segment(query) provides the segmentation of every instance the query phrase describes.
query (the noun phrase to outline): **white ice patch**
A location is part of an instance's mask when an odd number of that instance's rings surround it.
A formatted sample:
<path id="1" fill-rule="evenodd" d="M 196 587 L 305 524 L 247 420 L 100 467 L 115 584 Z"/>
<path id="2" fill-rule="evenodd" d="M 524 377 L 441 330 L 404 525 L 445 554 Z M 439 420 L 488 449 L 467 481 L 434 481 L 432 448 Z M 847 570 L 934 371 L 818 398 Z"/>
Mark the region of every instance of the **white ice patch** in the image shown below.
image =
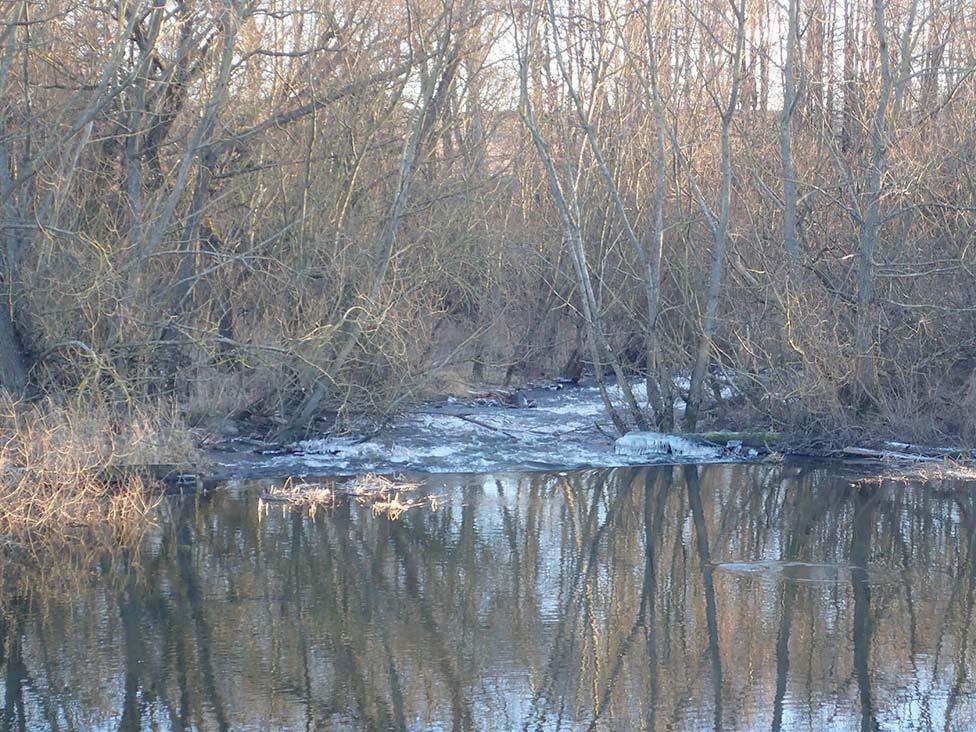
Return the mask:
<path id="1" fill-rule="evenodd" d="M 536 406 L 529 408 L 510 408 L 481 401 L 465 402 L 458 400 L 427 404 L 419 411 L 395 417 L 381 432 L 365 437 L 330 437 L 302 441 L 294 445 L 295 453 L 271 457 L 250 469 L 271 474 L 322 475 L 341 475 L 371 472 L 469 473 L 502 470 L 558 470 L 588 467 L 610 467 L 656 463 L 716 461 L 728 458 L 715 449 L 678 436 L 635 432 L 613 443 L 613 426 L 596 385 L 576 387 L 528 390 L 527 395 Z M 635 399 L 643 406 L 647 392 L 642 382 L 633 385 Z M 623 392 L 614 384 L 607 387 L 614 404 L 621 405 Z M 369 434 L 366 423 L 361 433 Z"/>
<path id="2" fill-rule="evenodd" d="M 669 455 L 682 457 L 705 458 L 716 457 L 721 453 L 717 448 L 692 441 L 681 436 L 655 432 L 631 432 L 616 440 L 615 445 L 616 454 L 631 457 L 641 457 Z"/>
<path id="3" fill-rule="evenodd" d="M 548 413 L 554 415 L 563 415 L 577 418 L 605 416 L 606 412 L 605 406 L 598 396 L 596 400 L 582 402 L 580 401 L 574 401 L 558 406 L 551 406 L 541 407 Z"/>
<path id="4" fill-rule="evenodd" d="M 643 404 L 647 402 L 647 387 L 646 382 L 642 381 L 631 385 L 631 393 L 638 404 Z M 609 386 L 607 390 L 612 400 L 616 403 L 623 403 L 625 402 L 623 389 L 617 384 Z"/>

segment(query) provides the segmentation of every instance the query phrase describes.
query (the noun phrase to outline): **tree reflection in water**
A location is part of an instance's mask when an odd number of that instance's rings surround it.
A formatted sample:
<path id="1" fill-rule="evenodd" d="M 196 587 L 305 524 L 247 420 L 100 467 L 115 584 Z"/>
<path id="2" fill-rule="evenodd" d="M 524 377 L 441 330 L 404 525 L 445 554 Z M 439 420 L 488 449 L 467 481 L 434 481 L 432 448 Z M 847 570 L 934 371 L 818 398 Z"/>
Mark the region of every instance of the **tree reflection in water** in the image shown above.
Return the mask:
<path id="1" fill-rule="evenodd" d="M 5 680 L 0 730 L 475 729 L 794 729 L 964 728 L 976 715 L 971 636 L 976 588 L 976 507 L 971 490 L 962 485 L 857 485 L 822 470 L 792 467 L 684 466 L 542 475 L 462 477 L 450 482 L 451 499 L 437 512 L 416 511 L 393 523 L 352 506 L 315 521 L 294 512 L 259 516 L 252 490 L 219 492 L 206 499 L 177 501 L 137 558 L 125 555 L 88 566 L 66 595 L 61 580 L 5 595 L 0 620 L 0 668 Z"/>

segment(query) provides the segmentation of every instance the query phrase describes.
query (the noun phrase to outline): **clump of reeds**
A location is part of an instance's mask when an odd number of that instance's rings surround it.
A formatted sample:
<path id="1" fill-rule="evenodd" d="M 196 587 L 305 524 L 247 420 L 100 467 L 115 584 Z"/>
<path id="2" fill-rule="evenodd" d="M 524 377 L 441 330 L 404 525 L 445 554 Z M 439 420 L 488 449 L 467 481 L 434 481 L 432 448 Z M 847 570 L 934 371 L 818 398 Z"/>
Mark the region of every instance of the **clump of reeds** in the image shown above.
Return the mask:
<path id="1" fill-rule="evenodd" d="M 368 505 L 374 514 L 395 520 L 408 510 L 421 507 L 428 507 L 432 510 L 436 510 L 438 505 L 438 496 L 430 494 L 407 496 L 418 490 L 419 484 L 400 479 L 394 480 L 375 474 L 369 473 L 356 478 L 345 486 L 346 491 L 361 505 Z"/>
<path id="2" fill-rule="evenodd" d="M 160 499 L 162 487 L 139 473 L 139 465 L 174 461 L 180 454 L 188 456 L 191 448 L 183 430 L 173 429 L 170 415 L 132 408 L 123 413 L 107 406 L 59 404 L 49 400 L 32 403 L 18 402 L 0 394 L 0 541 L 5 545 L 29 546 L 63 539 L 74 540 L 105 529 L 116 535 L 140 531 Z"/>
<path id="3" fill-rule="evenodd" d="M 941 463 L 930 463 L 920 467 L 919 474 L 922 480 L 943 480 L 976 481 L 976 464 L 947 459 Z"/>
<path id="4" fill-rule="evenodd" d="M 881 486 L 887 483 L 909 484 L 914 483 L 932 484 L 945 481 L 976 482 L 976 465 L 971 462 L 947 458 L 941 460 L 889 466 L 879 475 L 862 477 L 854 481 L 851 485 L 870 486 Z"/>
<path id="5" fill-rule="evenodd" d="M 320 510 L 331 510 L 335 508 L 337 500 L 337 495 L 334 482 L 324 483 L 296 483 L 289 479 L 281 486 L 270 489 L 260 497 L 260 506 L 266 510 L 267 504 L 278 503 L 286 505 L 292 508 L 306 510 L 313 518 Z"/>
<path id="6" fill-rule="evenodd" d="M 270 504 L 279 503 L 294 509 L 307 511 L 312 518 L 320 511 L 333 509 L 342 501 L 353 501 L 358 505 L 370 508 L 374 515 L 396 520 L 411 508 L 427 507 L 436 511 L 439 497 L 434 495 L 410 495 L 418 490 L 419 484 L 399 479 L 393 479 L 369 473 L 342 484 L 331 481 L 323 483 L 295 483 L 289 479 L 281 486 L 270 490 L 261 496 L 262 511 Z"/>

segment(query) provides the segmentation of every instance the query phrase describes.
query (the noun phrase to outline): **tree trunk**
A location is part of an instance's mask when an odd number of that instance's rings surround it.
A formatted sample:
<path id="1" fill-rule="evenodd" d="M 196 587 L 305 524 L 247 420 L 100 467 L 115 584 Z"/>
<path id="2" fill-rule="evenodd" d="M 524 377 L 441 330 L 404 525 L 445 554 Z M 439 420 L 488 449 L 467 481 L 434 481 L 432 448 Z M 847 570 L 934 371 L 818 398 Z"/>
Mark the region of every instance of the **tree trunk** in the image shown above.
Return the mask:
<path id="1" fill-rule="evenodd" d="M 534 18 L 534 8 L 528 8 L 530 21 L 523 46 L 516 37 L 520 70 L 521 114 L 545 170 L 562 226 L 563 232 L 580 289 L 580 297 L 587 337 L 586 341 L 595 370 L 601 397 L 618 432 L 623 433 L 627 431 L 627 425 L 613 404 L 605 385 L 602 370 L 602 354 L 606 355 L 619 379 L 623 381 L 623 374 L 606 341 L 598 305 L 593 294 L 578 220 L 575 215 L 578 209 L 574 192 L 573 197 L 574 203 L 571 207 L 563 190 L 552 154 L 537 125 L 528 89 L 528 73 L 531 39 L 535 31 Z"/>
<path id="2" fill-rule="evenodd" d="M 0 272 L 0 373 L 0 387 L 17 394 L 22 393 L 26 385 L 28 365 L 16 327 L 14 306 L 17 299 L 19 261 L 22 254 L 22 233 L 18 226 L 15 198 L 12 194 L 14 187 L 10 164 L 10 139 L 5 132 L 5 120 L 0 116 L 0 238 L 3 242 L 0 258 L 3 268 Z M 3 55 L 0 59 L 0 93 L 4 90 L 16 50 L 16 36 L 17 22 L 26 10 L 26 3 L 22 3 L 14 11 L 2 34 Z"/>
<path id="3" fill-rule="evenodd" d="M 861 105 L 860 89 L 857 83 L 857 74 L 858 70 L 857 57 L 858 42 L 857 37 L 857 18 L 853 0 L 844 0 L 843 81 L 843 104 L 844 108 L 841 131 L 841 144 L 844 151 L 858 148 L 860 143 Z"/>
<path id="4" fill-rule="evenodd" d="M 798 48 L 799 0 L 789 0 L 788 11 L 789 15 L 785 66 L 784 71 L 784 95 L 780 129 L 780 145 L 781 149 L 784 195 L 783 223 L 784 227 L 784 244 L 789 266 L 789 275 L 791 279 L 795 276 L 799 262 L 799 247 L 797 237 L 797 187 L 792 145 L 793 127 L 793 119 L 797 104 L 795 68 Z"/>
<path id="5" fill-rule="evenodd" d="M 16 326 L 16 304 L 19 300 L 20 280 L 20 264 L 25 250 L 24 233 L 20 226 L 14 197 L 8 197 L 0 207 L 0 239 L 4 243 L 0 253 L 0 264 L 4 265 L 0 273 L 0 386 L 18 395 L 25 389 L 27 378 L 28 364 Z M 4 127 L 0 119 L 0 195 L 12 187 L 9 156 L 9 142 L 3 139 Z"/>
<path id="6" fill-rule="evenodd" d="M 741 0 L 739 6 L 733 8 L 737 21 L 736 39 L 731 65 L 733 77 L 727 106 L 722 115 L 721 140 L 721 167 L 722 177 L 719 221 L 713 230 L 715 240 L 701 336 L 693 368 L 684 422 L 685 431 L 695 431 L 703 396 L 703 386 L 716 328 L 727 242 L 731 202 L 731 157 L 730 128 L 737 101 L 740 78 L 745 29 L 745 0 Z"/>
<path id="7" fill-rule="evenodd" d="M 650 0 L 646 5 L 645 27 L 649 67 L 651 100 L 655 123 L 655 141 L 656 167 L 655 175 L 653 240 L 650 253 L 651 263 L 651 278 L 647 285 L 648 315 L 647 350 L 647 391 L 659 429 L 669 430 L 674 428 L 673 387 L 670 375 L 662 374 L 658 355 L 658 341 L 661 281 L 664 252 L 664 211 L 666 199 L 667 168 L 666 147 L 666 130 L 667 122 L 659 89 L 659 68 L 654 29 L 654 2 Z"/>
<path id="8" fill-rule="evenodd" d="M 9 304 L 5 302 L 0 308 L 0 389 L 4 389 L 16 395 L 23 393 L 27 383 L 27 361 L 17 335 L 13 320 L 10 316 Z"/>
<path id="9" fill-rule="evenodd" d="M 887 173 L 887 115 L 893 84 L 885 29 L 884 0 L 874 0 L 874 15 L 881 68 L 881 87 L 876 110 L 870 129 L 871 149 L 867 185 L 867 203 L 860 231 L 860 266 L 858 282 L 856 326 L 855 324 L 856 378 L 863 395 L 869 398 L 873 395 L 876 382 L 876 346 L 874 337 L 875 267 L 875 258 L 881 221 L 881 198 L 884 179 Z"/>

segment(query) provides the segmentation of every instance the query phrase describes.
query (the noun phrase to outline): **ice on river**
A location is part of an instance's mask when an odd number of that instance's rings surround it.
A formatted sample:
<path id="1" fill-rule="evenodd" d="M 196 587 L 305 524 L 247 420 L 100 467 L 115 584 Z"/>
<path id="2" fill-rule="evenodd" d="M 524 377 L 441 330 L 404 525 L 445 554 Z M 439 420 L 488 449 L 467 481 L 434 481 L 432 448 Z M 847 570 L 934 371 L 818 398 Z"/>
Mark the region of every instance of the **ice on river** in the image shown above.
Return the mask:
<path id="1" fill-rule="evenodd" d="M 408 472 L 443 473 L 486 472 L 504 470 L 537 470 L 606 467 L 663 462 L 719 461 L 721 457 L 715 450 L 693 450 L 690 441 L 672 437 L 671 450 L 616 450 L 614 429 L 596 386 L 528 389 L 525 394 L 536 406 L 512 408 L 484 400 L 448 400 L 426 404 L 399 417 L 374 437 L 329 437 L 298 442 L 296 454 L 268 458 L 257 471 L 298 474 L 355 474 L 370 471 L 387 473 Z M 640 384 L 635 386 L 637 400 L 647 400 Z M 621 400 L 620 388 L 610 387 L 611 398 Z"/>
<path id="2" fill-rule="evenodd" d="M 682 436 L 656 432 L 631 432 L 617 439 L 615 443 L 616 454 L 637 458 L 669 455 L 675 457 L 681 457 L 699 460 L 717 457 L 721 453 L 716 447 L 702 444 Z"/>

